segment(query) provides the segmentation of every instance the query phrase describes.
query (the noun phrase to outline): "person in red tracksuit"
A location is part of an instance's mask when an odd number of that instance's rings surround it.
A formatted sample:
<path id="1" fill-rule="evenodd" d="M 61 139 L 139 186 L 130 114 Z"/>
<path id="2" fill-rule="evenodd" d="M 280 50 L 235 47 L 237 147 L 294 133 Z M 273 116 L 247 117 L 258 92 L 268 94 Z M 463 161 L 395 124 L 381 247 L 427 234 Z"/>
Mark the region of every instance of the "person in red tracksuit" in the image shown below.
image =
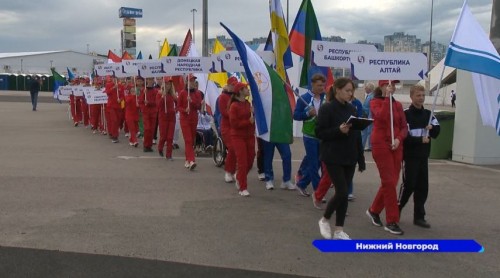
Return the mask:
<path id="1" fill-rule="evenodd" d="M 154 78 L 146 78 L 146 88 L 141 90 L 139 98 L 139 102 L 141 109 L 143 117 L 144 131 L 143 152 L 153 152 L 152 146 L 153 142 L 154 129 L 156 126 L 157 114 L 158 112 L 156 104 L 156 99 L 158 91 L 154 86 Z"/>
<path id="2" fill-rule="evenodd" d="M 218 99 L 218 105 L 221 115 L 221 136 L 224 144 L 227 150 L 227 154 L 224 167 L 225 169 L 225 182 L 234 182 L 233 176 L 236 171 L 236 160 L 235 151 L 231 143 L 229 113 L 229 105 L 232 93 L 233 95 L 234 86 L 238 81 L 236 77 L 233 76 L 228 79 L 226 89 L 222 91 L 222 92 Z"/>
<path id="3" fill-rule="evenodd" d="M 89 126 L 90 118 L 89 106 L 85 97 L 82 97 L 81 102 L 81 107 L 83 116 L 83 123 L 86 128 Z M 90 83 L 90 79 L 87 77 L 82 79 L 82 83 L 81 83 L 84 87 L 88 87 L 91 86 Z"/>
<path id="4" fill-rule="evenodd" d="M 136 147 L 138 146 L 137 133 L 139 129 L 138 123 L 139 119 L 139 114 L 138 99 L 135 93 L 135 89 L 133 90 L 126 90 L 125 99 L 125 121 L 129 131 L 129 142 L 130 146 Z"/>
<path id="5" fill-rule="evenodd" d="M 164 155 L 163 150 L 166 143 L 166 150 L 165 159 L 172 160 L 173 141 L 174 129 L 175 131 L 176 114 L 175 105 L 176 107 L 177 98 L 174 87 L 173 81 L 171 77 L 165 77 L 164 84 L 162 84 L 160 93 L 157 96 L 156 102 L 158 110 L 158 115 L 160 138 L 158 144 L 158 151 L 160 156 L 163 157 Z"/>
<path id="6" fill-rule="evenodd" d="M 123 98 L 123 87 L 118 82 L 115 77 L 106 83 L 105 88 L 106 94 L 108 95 L 108 99 L 106 107 L 109 117 L 107 118 L 108 128 L 108 133 L 113 143 L 118 143 L 119 129 L 119 120 L 121 108 L 121 101 Z"/>
<path id="7" fill-rule="evenodd" d="M 185 154 L 186 160 L 185 167 L 192 170 L 196 167 L 194 149 L 194 145 L 198 120 L 198 112 L 201 108 L 203 99 L 201 91 L 195 89 L 196 77 L 193 75 L 189 75 L 188 80 L 189 78 L 187 89 L 180 92 L 178 99 L 178 109 L 180 113 L 180 122 L 185 144 Z"/>
<path id="8" fill-rule="evenodd" d="M 101 123 L 102 105 L 100 104 L 91 104 L 90 107 L 90 120 L 91 130 L 93 131 L 94 135 L 100 127 L 101 129 Z M 94 84 L 94 86 L 96 90 L 100 90 L 102 85 L 101 81 L 97 80 L 96 80 Z"/>
<path id="9" fill-rule="evenodd" d="M 231 99 L 229 113 L 231 142 L 236 154 L 237 168 L 236 177 L 240 195 L 245 197 L 250 195 L 247 189 L 247 175 L 252 166 L 255 156 L 255 127 L 253 113 L 251 105 L 245 98 L 249 96 L 250 94 L 247 84 L 243 83 L 236 83 L 234 86 L 234 93 Z"/>
<path id="10" fill-rule="evenodd" d="M 69 97 L 70 101 L 70 108 L 73 121 L 75 127 L 77 127 L 80 122 L 82 119 L 82 115 L 81 110 L 80 101 L 79 97 L 76 97 L 73 92 Z M 79 79 L 73 79 L 71 82 L 71 86 L 78 86 L 79 84 Z"/>
<path id="11" fill-rule="evenodd" d="M 388 80 L 379 80 L 379 87 L 375 92 L 375 96 L 370 103 L 371 114 L 374 120 L 371 138 L 372 150 L 372 154 L 378 169 L 381 180 L 381 185 L 372 204 L 366 212 L 373 225 L 381 227 L 382 225 L 379 215 L 384 208 L 386 211 L 386 225 L 384 229 L 392 234 L 401 235 L 404 233 L 399 226 L 399 212 L 396 188 L 400 174 L 403 155 L 403 142 L 407 135 L 408 129 L 406 118 L 401 103 L 395 100 L 392 96 L 395 90 L 394 84 L 400 82 L 397 80 L 393 80 L 390 85 Z M 389 101 L 392 101 L 393 124 L 390 119 L 390 105 Z M 394 143 L 392 143 L 391 132 L 391 124 L 394 126 Z"/>

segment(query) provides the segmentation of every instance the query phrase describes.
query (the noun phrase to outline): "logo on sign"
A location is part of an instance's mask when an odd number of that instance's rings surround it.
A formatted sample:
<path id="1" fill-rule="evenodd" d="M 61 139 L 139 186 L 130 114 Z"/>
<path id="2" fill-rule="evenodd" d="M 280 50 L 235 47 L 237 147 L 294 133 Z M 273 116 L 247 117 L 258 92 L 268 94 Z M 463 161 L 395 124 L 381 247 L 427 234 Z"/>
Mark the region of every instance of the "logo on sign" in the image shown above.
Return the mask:
<path id="1" fill-rule="evenodd" d="M 319 51 L 323 51 L 323 45 L 322 44 L 318 44 L 317 46 L 317 50 Z"/>
<path id="2" fill-rule="evenodd" d="M 226 55 L 225 53 L 225 57 L 227 60 L 231 59 L 231 56 L 228 52 Z"/>
<path id="3" fill-rule="evenodd" d="M 166 59 L 166 63 L 169 64 L 172 62 L 171 59 Z"/>
<path id="4" fill-rule="evenodd" d="M 142 65 L 141 68 L 142 70 L 146 70 L 147 69 L 147 65 Z"/>
<path id="5" fill-rule="evenodd" d="M 363 64 L 365 61 L 365 57 L 363 55 L 359 55 L 357 59 L 358 63 Z"/>
<path id="6" fill-rule="evenodd" d="M 260 72 L 255 72 L 253 75 L 258 87 L 259 93 L 264 91 L 268 90 L 269 86 L 269 81 L 266 76 Z"/>

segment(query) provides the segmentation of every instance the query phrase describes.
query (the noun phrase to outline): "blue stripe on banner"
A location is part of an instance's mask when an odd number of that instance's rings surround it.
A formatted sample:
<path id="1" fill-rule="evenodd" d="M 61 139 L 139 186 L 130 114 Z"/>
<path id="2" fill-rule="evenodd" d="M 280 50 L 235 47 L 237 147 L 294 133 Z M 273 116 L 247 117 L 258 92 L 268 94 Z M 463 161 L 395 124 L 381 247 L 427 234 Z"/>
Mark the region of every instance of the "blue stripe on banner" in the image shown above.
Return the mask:
<path id="1" fill-rule="evenodd" d="M 223 28 L 225 28 L 233 40 L 238 51 L 245 70 L 250 87 L 252 96 L 252 100 L 254 112 L 255 122 L 257 127 L 258 135 L 261 135 L 269 132 L 269 128 L 267 124 L 261 98 L 260 98 L 258 86 L 248 65 L 248 58 L 246 50 L 246 46 L 244 42 L 238 37 L 226 26 L 222 23 L 220 23 Z"/>
<path id="2" fill-rule="evenodd" d="M 466 51 L 467 52 L 471 52 L 484 55 L 489 56 L 494 60 L 496 60 L 500 62 L 500 57 L 499 59 L 498 55 L 495 55 L 489 52 L 482 51 L 480 50 L 468 48 L 458 45 L 452 42 L 449 44 L 455 48 Z"/>
<path id="3" fill-rule="evenodd" d="M 383 252 L 394 253 L 426 253 L 430 252 L 449 253 L 484 253 L 484 248 L 474 240 L 457 240 L 451 239 L 453 240 L 317 240 L 313 241 L 313 245 L 322 252 L 337 252 L 344 253 L 348 252 L 367 253 L 379 253 Z"/>
<path id="4" fill-rule="evenodd" d="M 500 79 L 500 63 L 485 57 L 480 56 L 472 54 L 463 53 L 450 47 L 447 54 L 445 61 L 445 65 L 469 71 L 486 75 L 499 79 Z"/>

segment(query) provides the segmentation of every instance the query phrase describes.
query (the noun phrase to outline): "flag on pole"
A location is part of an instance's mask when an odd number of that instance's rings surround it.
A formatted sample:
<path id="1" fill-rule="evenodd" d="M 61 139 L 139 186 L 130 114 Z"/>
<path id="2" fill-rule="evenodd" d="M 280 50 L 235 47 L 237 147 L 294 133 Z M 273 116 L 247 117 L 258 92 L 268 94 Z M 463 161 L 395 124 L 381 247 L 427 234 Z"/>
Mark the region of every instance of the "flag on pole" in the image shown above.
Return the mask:
<path id="1" fill-rule="evenodd" d="M 139 54 L 138 54 L 136 59 L 138 60 L 142 60 L 143 58 L 142 53 L 143 52 L 139 51 Z"/>
<path id="2" fill-rule="evenodd" d="M 66 82 L 65 78 L 58 73 L 52 68 L 51 71 L 54 78 L 54 88 L 53 95 L 54 99 L 58 99 L 58 94 L 57 96 L 58 89 L 59 87 L 64 85 Z M 68 71 L 69 73 L 69 68 Z"/>
<path id="3" fill-rule="evenodd" d="M 110 50 L 108 52 L 108 63 L 117 63 L 121 62 L 122 59 Z"/>
<path id="4" fill-rule="evenodd" d="M 208 78 L 216 83 L 221 87 L 224 87 L 227 83 L 228 77 L 227 73 L 211 73 Z M 215 42 L 213 47 L 212 54 L 217 54 L 222 51 L 225 51 L 226 49 L 218 39 L 215 39 Z"/>
<path id="5" fill-rule="evenodd" d="M 179 56 L 178 53 L 178 48 L 176 44 L 173 44 L 168 54 L 168 56 Z"/>
<path id="6" fill-rule="evenodd" d="M 230 30 L 222 22 L 221 24 L 227 31 L 233 40 L 241 58 L 250 87 L 257 131 L 257 136 L 268 142 L 285 143 L 289 144 L 293 142 L 293 133 L 291 108 L 288 99 L 283 82 L 277 72 L 263 62 L 262 58 L 249 47 Z"/>
<path id="7" fill-rule="evenodd" d="M 192 37 L 191 30 L 189 29 L 184 40 L 183 44 L 179 53 L 179 56 L 187 56 L 188 53 L 191 46 L 192 41 Z"/>
<path id="8" fill-rule="evenodd" d="M 293 65 L 291 54 L 289 39 L 285 22 L 282 8 L 280 0 L 270 0 L 270 8 L 271 30 L 273 41 L 273 46 L 276 62 L 276 71 L 282 79 L 282 80 L 286 80 L 286 69 L 292 67 Z"/>
<path id="9" fill-rule="evenodd" d="M 133 60 L 133 57 L 126 51 L 124 51 L 124 52 L 121 59 L 124 60 Z"/>
<path id="10" fill-rule="evenodd" d="M 70 81 L 72 81 L 75 77 L 75 76 L 71 71 L 69 68 L 70 67 L 67 67 L 68 79 Z M 55 72 L 54 70 L 53 74 L 54 76 L 54 72 Z"/>
<path id="11" fill-rule="evenodd" d="M 500 56 L 480 24 L 474 18 L 467 4 L 467 1 L 464 1 L 463 7 L 450 42 L 444 64 L 448 66 L 472 72 L 473 81 L 480 113 L 484 125 L 494 127 L 498 135 L 500 135 Z"/>
<path id="12" fill-rule="evenodd" d="M 318 23 L 311 0 L 303 0 L 291 29 L 289 37 L 290 43 L 291 51 L 303 58 L 303 63 L 300 78 L 299 87 L 309 87 L 309 78 L 313 73 L 321 72 L 327 79 L 326 85 L 328 87 L 333 84 L 333 75 L 330 68 L 314 66 L 311 49 L 311 41 L 314 40 L 323 40 L 322 39 Z"/>
<path id="13" fill-rule="evenodd" d="M 159 53 L 159 58 L 165 57 L 168 56 L 168 55 L 170 51 L 170 46 L 168 42 L 167 38 L 165 38 L 163 44 Z"/>

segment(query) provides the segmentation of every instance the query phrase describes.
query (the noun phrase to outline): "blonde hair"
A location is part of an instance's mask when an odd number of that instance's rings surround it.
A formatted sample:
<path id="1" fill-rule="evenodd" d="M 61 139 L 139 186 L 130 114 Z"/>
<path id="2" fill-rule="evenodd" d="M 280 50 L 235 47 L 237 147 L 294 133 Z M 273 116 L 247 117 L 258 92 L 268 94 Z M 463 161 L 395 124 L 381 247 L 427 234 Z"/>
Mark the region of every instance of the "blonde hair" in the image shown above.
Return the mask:
<path id="1" fill-rule="evenodd" d="M 425 87 L 421 85 L 413 85 L 410 89 L 410 97 L 412 97 L 416 92 L 420 92 L 421 91 L 425 92 Z"/>

